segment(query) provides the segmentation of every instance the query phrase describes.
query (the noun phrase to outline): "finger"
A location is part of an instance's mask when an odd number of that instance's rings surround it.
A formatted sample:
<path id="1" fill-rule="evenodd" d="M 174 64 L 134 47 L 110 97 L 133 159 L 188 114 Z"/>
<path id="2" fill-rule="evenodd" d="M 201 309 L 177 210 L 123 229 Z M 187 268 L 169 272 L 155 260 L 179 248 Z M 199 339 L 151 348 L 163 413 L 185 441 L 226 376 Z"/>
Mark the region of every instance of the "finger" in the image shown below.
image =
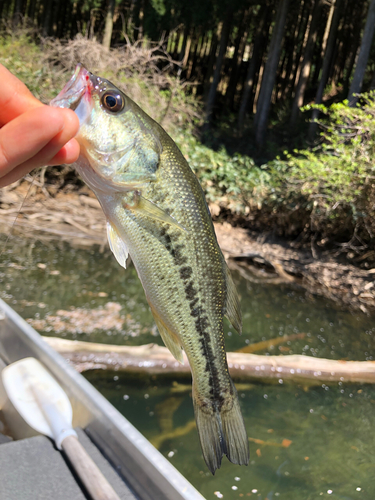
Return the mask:
<path id="1" fill-rule="evenodd" d="M 34 157 L 34 161 L 39 163 L 41 165 L 57 165 L 63 163 L 70 163 L 75 162 L 79 154 L 79 146 L 77 141 L 73 138 L 78 133 L 79 127 L 79 120 L 75 113 L 70 110 L 64 109 L 59 109 L 65 114 L 64 119 L 64 128 Z"/>
<path id="2" fill-rule="evenodd" d="M 52 166 L 64 164 L 69 164 L 74 163 L 78 159 L 80 151 L 80 147 L 78 143 L 75 139 L 71 139 L 55 156 L 48 161 L 48 166 Z"/>
<path id="3" fill-rule="evenodd" d="M 54 157 L 45 164 L 44 163 L 38 166 L 55 166 L 57 165 L 74 163 L 78 158 L 80 150 L 79 144 L 75 139 L 71 139 Z M 9 185 L 23 177 L 36 168 L 35 161 L 27 161 L 18 166 L 10 172 L 4 176 L 0 178 L 0 188 Z"/>
<path id="4" fill-rule="evenodd" d="M 64 129 L 59 133 L 47 144 L 38 152 L 33 156 L 15 167 L 0 179 L 0 188 L 12 183 L 21 178 L 35 168 L 47 165 L 57 165 L 63 163 L 72 163 L 79 157 L 79 146 L 77 140 L 69 138 L 75 135 L 78 129 L 79 125 L 78 117 L 71 111 L 68 115 L 68 119 Z"/>
<path id="5" fill-rule="evenodd" d="M 0 188 L 7 186 L 15 182 L 23 177 L 33 169 L 33 167 L 28 167 L 24 164 L 22 164 L 14 169 L 6 175 L 0 178 Z"/>
<path id="6" fill-rule="evenodd" d="M 60 165 L 66 163 L 72 163 L 76 161 L 79 155 L 79 147 L 78 143 L 74 138 L 68 143 L 67 148 L 63 147 L 57 155 L 48 162 L 48 166 L 56 165 Z M 11 184 L 22 178 L 38 166 L 45 166 L 44 162 L 36 166 L 34 161 L 27 161 L 14 169 L 6 175 L 0 178 L 0 188 Z M 65 149 L 69 149 L 66 153 Z"/>
<path id="7" fill-rule="evenodd" d="M 71 110 L 63 109 L 51 108 L 46 106 L 29 111 L 15 119 L 0 129 L 0 177 L 6 175 L 16 167 L 30 161 L 30 168 L 34 168 L 44 163 L 48 163 L 71 138 L 77 133 L 79 126 L 79 122 L 76 116 Z"/>
<path id="8" fill-rule="evenodd" d="M 1 83 L 0 104 L 0 127 L 27 111 L 44 105 L 39 100 L 35 98 L 25 85 L 16 77 L 0 64 L 0 79 Z"/>

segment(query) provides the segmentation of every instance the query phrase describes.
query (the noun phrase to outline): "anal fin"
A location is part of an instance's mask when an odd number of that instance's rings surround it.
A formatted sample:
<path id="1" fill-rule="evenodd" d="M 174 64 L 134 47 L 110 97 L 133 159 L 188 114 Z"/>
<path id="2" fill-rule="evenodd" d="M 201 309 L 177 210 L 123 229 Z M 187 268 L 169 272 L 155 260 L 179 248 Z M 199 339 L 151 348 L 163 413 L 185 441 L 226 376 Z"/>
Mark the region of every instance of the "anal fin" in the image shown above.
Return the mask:
<path id="1" fill-rule="evenodd" d="M 239 299 L 237 291 L 227 264 L 225 264 L 226 272 L 227 295 L 226 298 L 226 309 L 225 314 L 234 328 L 241 334 L 242 332 L 242 318 Z"/>
<path id="2" fill-rule="evenodd" d="M 113 225 L 107 220 L 107 235 L 110 248 L 119 264 L 126 269 L 126 262 L 128 255 L 128 249 L 126 245 L 122 239 Z"/>
<path id="3" fill-rule="evenodd" d="M 182 353 L 182 349 L 179 341 L 176 335 L 168 329 L 167 329 L 154 311 L 152 311 L 155 322 L 159 331 L 161 337 L 165 345 L 169 350 L 176 360 L 182 364 L 184 364 L 184 361 Z"/>

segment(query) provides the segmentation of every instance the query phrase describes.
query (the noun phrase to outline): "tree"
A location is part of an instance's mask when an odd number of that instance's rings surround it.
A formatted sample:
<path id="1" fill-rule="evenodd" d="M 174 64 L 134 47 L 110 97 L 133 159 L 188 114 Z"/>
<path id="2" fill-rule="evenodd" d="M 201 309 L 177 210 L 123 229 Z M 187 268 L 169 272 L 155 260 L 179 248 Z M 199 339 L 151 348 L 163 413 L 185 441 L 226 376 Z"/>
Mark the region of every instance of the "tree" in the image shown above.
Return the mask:
<path id="1" fill-rule="evenodd" d="M 102 41 L 103 46 L 109 49 L 110 48 L 113 29 L 113 20 L 116 0 L 108 0 L 107 12 L 106 16 L 104 32 L 103 39 L 103 43 Z"/>
<path id="2" fill-rule="evenodd" d="M 209 126 L 211 119 L 216 96 L 217 88 L 220 80 L 221 70 L 223 62 L 227 47 L 229 37 L 230 33 L 230 29 L 232 21 L 233 11 L 232 3 L 226 13 L 225 19 L 223 20 L 221 33 L 220 38 L 220 43 L 219 52 L 216 61 L 214 73 L 207 100 L 206 104 L 205 115 L 205 120 L 206 128 Z"/>
<path id="3" fill-rule="evenodd" d="M 255 75 L 261 64 L 260 50 L 262 46 L 266 45 L 266 41 L 269 27 L 269 17 L 271 10 L 265 1 L 262 6 L 257 18 L 258 26 L 255 37 L 252 54 L 249 60 L 248 65 L 245 82 L 243 87 L 240 105 L 240 109 L 238 115 L 238 126 L 239 134 L 242 135 L 243 133 L 246 111 L 248 108 L 250 96 L 254 86 Z"/>
<path id="4" fill-rule="evenodd" d="M 237 27 L 237 33 L 234 46 L 233 56 L 230 63 L 228 72 L 228 84 L 225 95 L 226 103 L 232 111 L 233 111 L 236 92 L 241 70 L 243 57 L 249 33 L 249 29 L 251 24 L 249 21 L 252 9 L 243 7 L 237 14 L 239 18 L 234 22 L 234 26 Z"/>
<path id="5" fill-rule="evenodd" d="M 362 84 L 368 60 L 372 42 L 375 26 L 375 0 L 371 0 L 369 8 L 365 27 L 362 40 L 355 71 L 349 92 L 348 99 L 351 106 L 355 106 L 358 99 L 357 94 L 361 93 Z"/>
<path id="6" fill-rule="evenodd" d="M 327 82 L 332 59 L 333 52 L 335 47 L 336 39 L 336 35 L 341 14 L 341 8 L 343 4 L 343 0 L 336 0 L 326 47 L 324 56 L 322 72 L 319 85 L 315 99 L 315 104 L 322 104 L 323 93 Z M 310 142 L 312 141 L 315 135 L 316 129 L 316 121 L 319 115 L 319 110 L 314 108 L 312 115 L 311 121 L 308 134 Z"/>
<path id="7" fill-rule="evenodd" d="M 315 0 L 307 43 L 303 60 L 301 67 L 298 84 L 296 89 L 291 112 L 290 125 L 293 126 L 297 120 L 299 109 L 303 104 L 304 96 L 310 72 L 312 61 L 313 51 L 316 40 L 321 12 L 323 4 L 322 0 Z"/>
<path id="8" fill-rule="evenodd" d="M 260 93 L 257 105 L 257 109 L 255 119 L 255 125 L 256 143 L 260 146 L 264 143 L 265 139 L 271 100 L 280 54 L 285 25 L 286 18 L 290 0 L 281 0 L 277 9 L 275 23 L 270 45 L 268 59 L 264 71 Z"/>

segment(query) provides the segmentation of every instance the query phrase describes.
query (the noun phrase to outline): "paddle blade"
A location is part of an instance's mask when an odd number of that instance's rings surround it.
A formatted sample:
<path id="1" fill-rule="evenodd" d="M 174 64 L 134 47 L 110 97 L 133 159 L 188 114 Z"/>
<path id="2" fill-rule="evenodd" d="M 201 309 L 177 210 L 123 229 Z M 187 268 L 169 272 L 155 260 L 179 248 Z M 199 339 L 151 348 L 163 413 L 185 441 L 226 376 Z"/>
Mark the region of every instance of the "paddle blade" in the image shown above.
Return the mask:
<path id="1" fill-rule="evenodd" d="M 15 408 L 28 425 L 40 433 L 55 439 L 56 433 L 50 421 L 47 419 L 45 411 L 42 410 L 41 403 L 47 402 L 55 408 L 66 423 L 71 427 L 72 419 L 72 408 L 69 399 L 61 387 L 39 361 L 34 358 L 25 358 L 7 366 L 2 372 L 2 380 L 9 399 Z"/>

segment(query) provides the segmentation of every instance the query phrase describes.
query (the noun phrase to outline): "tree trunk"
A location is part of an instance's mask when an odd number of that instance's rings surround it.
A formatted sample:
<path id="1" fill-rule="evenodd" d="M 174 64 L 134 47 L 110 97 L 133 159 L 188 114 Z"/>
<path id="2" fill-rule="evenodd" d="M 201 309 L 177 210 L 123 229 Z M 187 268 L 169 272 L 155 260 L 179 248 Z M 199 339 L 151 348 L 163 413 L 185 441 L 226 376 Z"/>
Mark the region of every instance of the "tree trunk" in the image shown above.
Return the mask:
<path id="1" fill-rule="evenodd" d="M 345 6 L 345 1 L 344 3 L 345 9 L 342 9 L 340 22 L 337 30 L 336 39 L 332 56 L 327 80 L 326 85 L 331 85 L 334 89 L 336 86 L 336 82 L 335 78 L 336 70 L 340 55 L 341 44 L 345 22 L 346 10 L 348 6 L 348 0 L 347 1 Z"/>
<path id="2" fill-rule="evenodd" d="M 57 22 L 57 28 L 56 37 L 58 38 L 62 38 L 66 37 L 67 29 L 68 31 L 69 21 L 69 13 L 70 5 L 66 2 L 62 2 L 61 12 L 60 17 Z"/>
<path id="3" fill-rule="evenodd" d="M 170 52 L 172 57 L 172 59 L 177 60 L 178 58 L 178 53 L 179 39 L 180 41 L 181 34 L 180 30 L 177 29 L 173 34 L 173 38 L 172 45 Z"/>
<path id="4" fill-rule="evenodd" d="M 324 33 L 322 39 L 320 50 L 320 57 L 317 57 L 311 83 L 313 87 L 318 87 L 319 76 L 321 72 L 322 65 L 323 63 L 327 45 L 328 38 L 331 28 L 332 24 L 333 14 L 335 11 L 335 0 L 332 0 L 327 19 L 325 26 Z"/>
<path id="5" fill-rule="evenodd" d="M 201 29 L 198 29 L 195 35 L 194 40 L 194 45 L 193 54 L 191 59 L 189 63 L 189 66 L 187 70 L 187 79 L 190 80 L 194 77 L 196 65 L 198 64 L 199 55 L 202 44 L 202 34 Z"/>
<path id="6" fill-rule="evenodd" d="M 348 95 L 349 105 L 353 107 L 358 102 L 358 97 L 354 94 L 359 94 L 361 90 L 370 51 L 375 27 L 375 0 L 371 0 L 368 12 L 367 18 L 357 62 L 353 78 Z"/>
<path id="7" fill-rule="evenodd" d="M 355 26 L 357 22 L 357 18 L 360 16 L 362 21 L 362 8 L 356 8 L 353 13 L 352 3 L 348 0 L 348 2 L 345 11 L 345 16 L 343 22 L 343 26 L 340 35 L 340 41 L 337 60 L 336 61 L 333 79 L 336 83 L 343 82 L 344 78 L 344 73 L 346 73 L 346 65 L 351 49 L 354 44 L 355 36 Z M 360 24 L 362 27 L 362 22 Z"/>
<path id="8" fill-rule="evenodd" d="M 113 21 L 115 6 L 115 0 L 108 0 L 107 11 L 104 32 L 102 44 L 105 48 L 109 49 L 110 48 L 113 29 Z"/>
<path id="9" fill-rule="evenodd" d="M 63 10 L 63 6 L 61 0 L 55 0 L 55 5 L 52 13 L 51 20 L 50 35 L 56 37 L 57 35 L 58 25 L 60 18 L 61 20 Z"/>
<path id="10" fill-rule="evenodd" d="M 218 33 L 214 30 L 211 37 L 210 43 L 208 44 L 209 50 L 208 60 L 207 63 L 206 70 L 204 73 L 203 83 L 204 91 L 204 99 L 206 102 L 210 87 L 210 81 L 214 66 L 216 57 L 218 41 Z"/>
<path id="11" fill-rule="evenodd" d="M 299 109 L 303 104 L 305 91 L 311 68 L 313 51 L 316 40 L 318 29 L 318 22 L 320 18 L 323 4 L 322 0 L 315 0 L 315 3 L 311 21 L 309 34 L 306 46 L 298 83 L 293 102 L 290 121 L 290 125 L 294 126 L 298 116 Z"/>
<path id="12" fill-rule="evenodd" d="M 276 18 L 269 51 L 269 56 L 265 68 L 262 81 L 260 93 L 257 105 L 257 110 L 255 118 L 255 131 L 256 141 L 259 146 L 263 145 L 265 141 L 268 119 L 271 103 L 272 92 L 274 86 L 279 59 L 287 14 L 290 0 L 281 0 L 276 14 Z"/>
<path id="13" fill-rule="evenodd" d="M 77 20 L 77 2 L 74 2 L 72 7 L 70 9 L 71 14 L 70 17 L 70 24 L 69 29 L 70 27 L 70 32 L 69 36 L 70 38 L 74 38 L 78 31 Z"/>
<path id="14" fill-rule="evenodd" d="M 249 107 L 250 96 L 254 86 L 255 75 L 260 66 L 261 62 L 260 54 L 262 46 L 266 45 L 269 15 L 270 9 L 266 3 L 262 5 L 261 10 L 258 17 L 259 21 L 258 27 L 255 38 L 252 55 L 249 61 L 245 82 L 243 87 L 238 118 L 238 124 L 239 136 L 243 135 L 246 111 Z"/>
<path id="15" fill-rule="evenodd" d="M 43 21 L 43 25 L 42 34 L 45 37 L 52 35 L 51 22 L 52 7 L 56 8 L 56 6 L 53 6 L 53 0 L 44 3 Z"/>
<path id="16" fill-rule="evenodd" d="M 184 28 L 182 45 L 178 56 L 178 59 L 180 62 L 183 61 L 183 60 L 185 56 L 185 52 L 188 38 L 190 29 L 189 23 L 186 23 Z"/>
<path id="17" fill-rule="evenodd" d="M 180 78 L 182 72 L 186 70 L 188 60 L 189 60 L 192 41 L 192 39 L 194 35 L 194 29 L 193 27 L 190 31 L 189 25 L 190 27 L 190 22 L 189 24 L 185 29 L 186 37 L 184 33 L 184 40 L 182 48 L 180 54 L 180 59 L 181 65 L 177 73 L 177 74 Z"/>
<path id="18" fill-rule="evenodd" d="M 216 61 L 214 73 L 213 78 L 208 95 L 205 112 L 205 128 L 209 127 L 212 116 L 213 109 L 216 97 L 217 89 L 220 79 L 222 66 L 224 59 L 227 47 L 230 31 L 232 19 L 233 10 L 232 5 L 228 10 L 225 18 L 222 25 L 220 40 L 219 52 Z"/>
<path id="19" fill-rule="evenodd" d="M 140 30 L 140 22 L 141 4 L 142 0 L 135 0 L 132 23 L 134 28 L 133 31 L 133 37 L 134 41 L 137 41 L 139 36 Z"/>
<path id="20" fill-rule="evenodd" d="M 283 53 L 283 57 L 279 65 L 272 94 L 271 103 L 276 104 L 282 97 L 282 90 L 286 85 L 286 69 L 288 61 L 291 59 L 292 53 L 293 41 L 292 36 L 285 38 L 284 42 Z"/>
<path id="21" fill-rule="evenodd" d="M 228 75 L 229 81 L 225 95 L 225 99 L 228 107 L 233 110 L 236 91 L 238 81 L 239 71 L 242 63 L 243 51 L 246 44 L 246 40 L 248 36 L 248 20 L 250 12 L 250 8 L 240 12 L 240 19 L 237 23 L 238 28 L 232 60 L 231 59 Z"/>
<path id="22" fill-rule="evenodd" d="M 361 28 L 363 23 L 364 13 L 363 14 L 364 8 L 358 8 L 356 14 L 349 27 L 349 36 L 346 43 L 346 53 L 343 70 L 343 84 L 344 88 L 343 91 L 344 95 L 348 93 L 350 85 L 349 85 L 351 78 L 352 72 L 355 62 L 356 57 L 360 43 Z"/>
<path id="23" fill-rule="evenodd" d="M 343 0 L 336 0 L 334 13 L 333 14 L 325 53 L 323 63 L 322 73 L 319 85 L 315 99 L 315 104 L 321 104 L 323 96 L 324 89 L 326 85 L 331 65 L 332 57 L 336 42 L 336 34 L 340 19 L 341 11 Z M 313 111 L 308 133 L 310 142 L 314 139 L 317 124 L 316 123 L 319 114 L 319 110 L 315 109 Z"/>
<path id="24" fill-rule="evenodd" d="M 14 29 L 16 27 L 20 24 L 22 16 L 21 10 L 22 6 L 22 0 L 15 0 L 13 15 L 13 25 Z"/>
<path id="25" fill-rule="evenodd" d="M 7 3 L 6 0 L 2 0 L 4 1 L 0 2 L 0 20 L 5 20 L 7 18 L 7 14 L 8 6 L 5 4 Z"/>
<path id="26" fill-rule="evenodd" d="M 288 96 L 294 91 L 295 87 L 295 82 L 297 81 L 300 69 L 301 55 L 303 50 L 304 44 L 304 33 L 306 33 L 309 20 L 310 16 L 307 6 L 307 1 L 303 1 L 305 2 L 301 2 L 300 10 L 298 18 L 298 23 L 296 23 L 296 28 L 294 34 L 294 49 L 291 55 L 290 55 L 286 69 L 286 74 L 289 79 L 286 88 L 284 92 Z"/>

